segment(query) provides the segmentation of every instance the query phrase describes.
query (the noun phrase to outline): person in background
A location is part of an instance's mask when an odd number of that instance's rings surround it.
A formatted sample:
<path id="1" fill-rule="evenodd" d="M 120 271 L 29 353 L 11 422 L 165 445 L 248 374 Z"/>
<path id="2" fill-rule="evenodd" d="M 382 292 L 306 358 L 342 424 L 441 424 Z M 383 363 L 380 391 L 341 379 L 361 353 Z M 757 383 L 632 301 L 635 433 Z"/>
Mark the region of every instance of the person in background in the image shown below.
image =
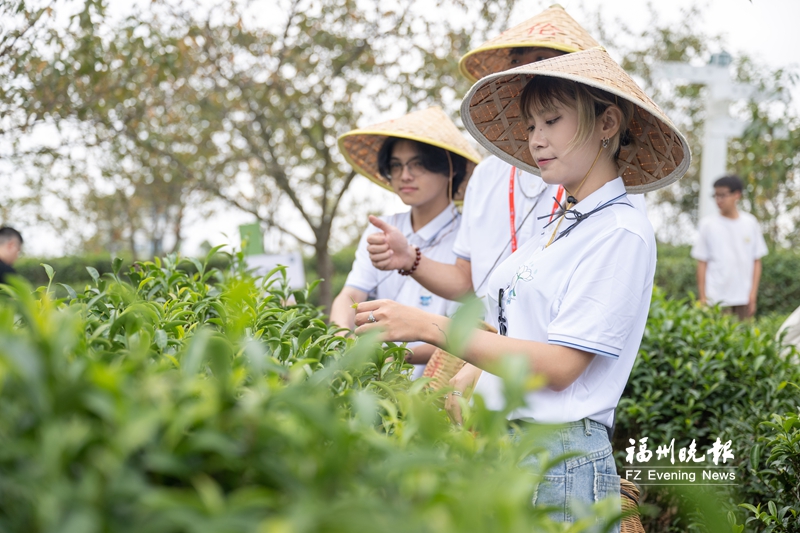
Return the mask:
<path id="1" fill-rule="evenodd" d="M 330 321 L 348 330 L 354 329 L 355 314 L 351 304 L 363 302 L 370 298 L 386 298 L 439 315 L 446 315 L 454 312 L 455 302 L 435 295 L 412 278 L 422 253 L 439 261 L 451 263 L 455 261 L 453 246 L 461 220 L 454 202 L 463 190 L 474 166 L 481 159 L 458 128 L 440 108 L 433 107 L 406 115 L 398 119 L 346 133 L 338 140 L 341 152 L 355 170 L 374 182 L 395 192 L 411 210 L 375 219 L 394 225 L 413 246 L 417 260 L 400 272 L 383 272 L 372 266 L 367 251 L 367 238 L 378 229 L 370 225 L 363 235 L 358 247 L 353 265 L 342 290 L 333 301 Z M 424 367 L 434 350 L 434 346 L 418 343 L 410 346 L 409 362 L 415 365 L 414 378 L 423 374 Z"/>
<path id="2" fill-rule="evenodd" d="M 7 227 L 0 227 L 0 283 L 6 283 L 8 275 L 17 273 L 12 266 L 17 260 L 21 252 L 23 241 L 21 233 L 14 228 L 5 226 Z"/>
<path id="3" fill-rule="evenodd" d="M 758 290 L 762 268 L 761 258 L 767 254 L 767 248 L 758 222 L 754 216 L 738 209 L 738 202 L 742 199 L 743 185 L 741 178 L 735 175 L 727 175 L 714 182 L 714 196 L 720 213 L 705 217 L 700 224 L 697 238 L 690 255 L 698 261 L 697 266 L 698 299 L 701 304 L 718 304 L 727 311 L 734 314 L 742 321 L 753 317 L 756 311 Z"/>

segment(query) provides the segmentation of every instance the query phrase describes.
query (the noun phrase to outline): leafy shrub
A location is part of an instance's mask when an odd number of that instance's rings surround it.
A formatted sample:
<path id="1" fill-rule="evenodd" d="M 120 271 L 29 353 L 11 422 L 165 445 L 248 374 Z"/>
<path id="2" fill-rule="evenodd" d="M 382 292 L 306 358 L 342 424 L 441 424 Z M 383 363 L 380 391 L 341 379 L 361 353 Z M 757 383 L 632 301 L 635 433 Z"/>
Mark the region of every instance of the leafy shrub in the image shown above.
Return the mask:
<path id="1" fill-rule="evenodd" d="M 796 390 L 786 385 L 800 379 L 800 368 L 791 363 L 791 357 L 780 357 L 780 344 L 774 340 L 774 335 L 750 324 L 738 322 L 712 308 L 703 308 L 667 298 L 663 290 L 655 290 L 641 349 L 617 411 L 617 427 L 615 445 L 621 465 L 630 438 L 648 437 L 652 444 L 668 444 L 675 437 L 675 448 L 687 446 L 693 438 L 704 446 L 714 439 L 731 440 L 738 481 L 737 493 L 723 495 L 732 508 L 738 502 L 762 501 L 769 488 L 751 471 L 750 452 L 764 432 L 761 422 L 767 414 L 794 410 L 800 401 Z M 644 527 L 650 533 L 691 530 L 691 524 L 670 513 L 676 499 L 665 490 L 646 490 L 647 499 L 659 507 L 659 517 L 651 519 Z"/>
<path id="2" fill-rule="evenodd" d="M 99 254 L 97 255 L 85 255 L 43 259 L 28 257 L 22 257 L 14 266 L 19 275 L 35 286 L 46 285 L 49 281 L 46 270 L 42 266 L 43 262 L 49 265 L 58 273 L 59 282 L 81 286 L 86 282 L 91 282 L 93 278 L 87 273 L 87 268 L 92 268 L 101 275 L 113 272 L 112 267 L 113 258 L 107 255 Z M 216 254 L 208 259 L 208 267 L 213 268 L 224 269 L 230 264 L 230 257 L 226 254 Z M 177 267 L 192 272 L 195 267 L 191 262 L 185 261 Z M 122 256 L 122 272 L 127 271 L 131 264 L 130 258 Z M 123 272 L 122 278 L 128 280 Z"/>
<path id="3" fill-rule="evenodd" d="M 348 246 L 332 254 L 331 259 L 333 264 L 334 272 L 332 283 L 332 293 L 335 297 L 342 290 L 355 258 L 356 246 Z M 319 278 L 315 256 L 306 256 L 304 259 L 304 266 L 306 275 L 306 279 L 317 279 Z M 314 292 L 311 296 L 313 302 L 319 303 Z"/>
<path id="4" fill-rule="evenodd" d="M 675 246 L 659 243 L 656 269 L 655 284 L 664 291 L 667 297 L 674 299 L 686 299 L 692 294 L 696 295 L 697 291 L 696 276 L 696 261 L 690 257 L 690 246 Z"/>
<path id="5" fill-rule="evenodd" d="M 800 254 L 796 250 L 788 249 L 782 249 L 773 251 L 763 258 L 763 272 L 762 277 L 764 281 L 760 287 L 759 294 L 759 304 L 765 313 L 770 312 L 789 314 L 800 306 Z"/>
<path id="6" fill-rule="evenodd" d="M 529 501 L 536 473 L 517 468 L 520 459 L 535 450 L 533 434 L 514 442 L 508 438 L 504 412 L 490 412 L 476 405 L 468 422 L 471 431 L 453 427 L 420 382 L 409 383 L 400 346 L 381 348 L 366 338 L 355 341 L 335 336 L 308 300 L 308 291 L 290 291 L 277 275 L 257 284 L 236 264 L 227 274 L 192 259 L 192 274 L 173 257 L 136 264 L 128 273 L 131 285 L 120 279 L 122 261 L 115 261 L 109 274 L 90 273 L 94 282 L 80 293 L 69 287 L 64 301 L 53 301 L 44 287 L 34 294 L 21 282 L 3 290 L 9 295 L 0 304 L 0 510 L 0 531 L 53 532 L 350 532 L 563 531 Z M 513 368 L 508 381 L 521 399 L 525 373 Z M 595 514 L 569 531 L 580 532 L 594 526 Z"/>
<path id="7" fill-rule="evenodd" d="M 787 315 L 800 305 L 800 277 L 795 273 L 800 272 L 800 253 L 793 250 L 775 249 L 764 258 L 762 280 L 760 286 L 758 316 L 775 315 Z M 660 243 L 658 247 L 658 260 L 655 283 L 672 299 L 684 299 L 697 292 L 695 275 L 696 263 L 690 256 L 690 246 L 676 246 Z M 86 267 L 91 267 L 103 274 L 111 272 L 111 257 L 99 255 L 41 259 L 23 257 L 16 265 L 18 273 L 35 285 L 47 284 L 48 278 L 40 263 L 49 263 L 59 274 L 59 281 L 70 284 L 82 284 L 90 280 L 86 273 Z M 351 245 L 331 255 L 334 267 L 333 294 L 339 293 L 351 268 L 356 248 Z M 318 278 L 314 256 L 306 256 L 303 261 L 307 279 L 312 280 Z M 223 269 L 227 267 L 229 259 L 222 253 L 212 258 L 210 266 Z M 316 294 L 312 293 L 310 297 L 313 302 L 318 303 Z M 193 268 L 189 263 L 183 263 L 180 268 Z M 131 263 L 127 259 L 124 263 L 125 271 Z"/>
<path id="8" fill-rule="evenodd" d="M 764 461 L 766 468 L 759 470 L 756 475 L 766 486 L 770 496 L 766 505 L 741 504 L 753 514 L 747 520 L 748 524 L 757 523 L 761 526 L 759 530 L 769 533 L 800 533 L 800 417 L 797 412 L 790 412 L 783 415 L 772 414 L 771 420 L 763 423 L 771 432 L 763 436 L 760 443 L 755 446 L 751 455 L 751 464 L 754 469 L 760 468 L 762 452 L 765 451 L 769 454 Z"/>

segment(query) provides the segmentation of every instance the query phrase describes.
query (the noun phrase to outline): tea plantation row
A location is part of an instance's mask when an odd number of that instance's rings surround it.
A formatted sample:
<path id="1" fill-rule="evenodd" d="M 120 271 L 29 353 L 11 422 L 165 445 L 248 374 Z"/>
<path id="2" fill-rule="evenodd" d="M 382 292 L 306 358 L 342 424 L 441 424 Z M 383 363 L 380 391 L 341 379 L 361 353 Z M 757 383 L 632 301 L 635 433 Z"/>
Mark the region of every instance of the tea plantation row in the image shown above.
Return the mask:
<path id="1" fill-rule="evenodd" d="M 118 260 L 102 275 L 90 267 L 86 288 L 62 286 L 63 300 L 51 300 L 55 282 L 32 293 L 27 285 L 13 284 L 0 302 L 0 531 L 60 532 L 125 531 L 184 532 L 261 531 L 268 532 L 409 531 L 561 531 L 561 527 L 530 506 L 531 487 L 538 473 L 517 469 L 518 460 L 536 449 L 536 435 L 510 440 L 503 412 L 490 412 L 476 401 L 463 428 L 452 426 L 422 382 L 410 383 L 403 371 L 402 348 L 335 336 L 305 291 L 289 291 L 279 273 L 258 282 L 242 270 L 241 256 L 226 271 L 209 266 L 210 258 L 179 263 L 176 257 L 136 264 L 123 278 Z M 718 437 L 730 441 L 739 484 L 724 491 L 645 487 L 647 532 L 738 531 L 799 531 L 800 424 L 798 415 L 800 372 L 795 353 L 783 350 L 770 333 L 655 292 L 642 350 L 617 413 L 616 449 L 621 467 L 630 439 L 687 446 L 693 438 L 704 445 Z M 519 401 L 528 381 L 517 360 L 509 360 L 506 375 L 510 407 Z M 614 518 L 617 511 L 601 504 L 571 531 L 593 531 Z"/>
<path id="2" fill-rule="evenodd" d="M 521 458 L 535 450 L 535 435 L 510 440 L 503 414 L 474 408 L 468 429 L 454 427 L 421 382 L 411 384 L 404 373 L 403 347 L 380 347 L 369 339 L 351 340 L 335 336 L 317 309 L 307 303 L 308 292 L 287 290 L 279 274 L 258 282 L 242 271 L 239 261 L 226 273 L 193 260 L 193 274 L 179 268 L 175 257 L 135 265 L 128 275 L 132 285 L 120 281 L 120 260 L 103 277 L 90 270 L 93 282 L 84 289 L 61 287 L 69 296 L 63 301 L 52 301 L 44 287 L 34 294 L 22 282 L 3 289 L 0 306 L 0 532 L 58 533 L 129 532 L 361 532 L 562 531 L 529 501 L 537 472 L 516 468 Z M 572 531 L 594 531 L 620 513 L 607 504 L 583 511 L 588 517 Z M 524 388 L 524 372 L 510 369 L 517 399 Z"/>

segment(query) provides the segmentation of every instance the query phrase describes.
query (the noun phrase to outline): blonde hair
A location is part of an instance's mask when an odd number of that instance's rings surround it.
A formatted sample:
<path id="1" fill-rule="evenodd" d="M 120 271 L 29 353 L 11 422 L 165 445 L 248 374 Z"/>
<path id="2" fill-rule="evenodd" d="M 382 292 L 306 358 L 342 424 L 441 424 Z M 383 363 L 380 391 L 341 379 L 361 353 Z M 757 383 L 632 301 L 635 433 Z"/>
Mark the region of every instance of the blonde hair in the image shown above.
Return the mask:
<path id="1" fill-rule="evenodd" d="M 600 89 L 569 80 L 547 76 L 536 76 L 527 83 L 520 96 L 520 108 L 523 119 L 529 123 L 532 114 L 541 114 L 555 111 L 558 104 L 574 107 L 578 113 L 578 130 L 568 146 L 568 151 L 584 145 L 589 139 L 599 116 L 610 106 L 615 106 L 620 109 L 622 116 L 619 130 L 609 140 L 609 152 L 616 160 L 619 154 L 620 145 L 628 145 L 630 134 L 628 126 L 633 116 L 634 104 L 626 99 L 618 97 Z"/>

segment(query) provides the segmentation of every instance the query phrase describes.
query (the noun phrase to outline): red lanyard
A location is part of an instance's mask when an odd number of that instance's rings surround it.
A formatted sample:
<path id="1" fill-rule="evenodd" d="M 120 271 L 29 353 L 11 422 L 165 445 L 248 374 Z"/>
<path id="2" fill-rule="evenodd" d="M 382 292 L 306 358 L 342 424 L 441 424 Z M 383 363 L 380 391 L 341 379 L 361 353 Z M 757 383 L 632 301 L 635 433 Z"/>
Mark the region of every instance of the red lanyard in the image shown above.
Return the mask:
<path id="1" fill-rule="evenodd" d="M 564 191 L 564 187 L 560 185 L 558 188 L 556 198 L 553 205 L 549 221 L 552 221 L 554 215 L 560 207 L 560 203 L 562 199 Z"/>
<path id="2" fill-rule="evenodd" d="M 510 222 L 511 244 L 512 254 L 517 250 L 517 238 L 515 220 L 515 210 L 514 193 L 515 173 L 518 178 L 520 171 L 518 168 L 512 167 L 511 169 L 509 181 L 509 206 Z M 551 210 L 550 219 L 552 221 L 553 215 L 558 211 L 564 192 L 564 187 L 559 185 L 555 201 Z"/>
<path id="3" fill-rule="evenodd" d="M 509 181 L 509 205 L 510 221 L 511 243 L 511 250 L 513 254 L 517 248 L 517 240 L 515 222 L 515 213 L 514 190 L 515 173 L 519 173 L 518 169 L 512 166 Z"/>

